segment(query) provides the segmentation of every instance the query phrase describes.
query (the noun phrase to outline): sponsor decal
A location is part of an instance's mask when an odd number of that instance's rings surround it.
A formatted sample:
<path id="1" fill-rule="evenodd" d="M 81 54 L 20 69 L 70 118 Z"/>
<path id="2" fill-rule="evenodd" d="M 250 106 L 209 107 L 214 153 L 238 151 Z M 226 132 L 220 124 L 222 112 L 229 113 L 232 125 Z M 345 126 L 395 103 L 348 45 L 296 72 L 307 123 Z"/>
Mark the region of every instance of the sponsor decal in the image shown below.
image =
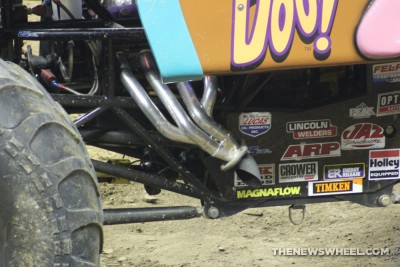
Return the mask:
<path id="1" fill-rule="evenodd" d="M 325 119 L 327 120 L 316 120 L 302 121 L 288 122 L 286 125 L 286 131 L 293 134 L 293 138 L 297 140 L 304 139 L 320 138 L 335 137 L 337 134 L 337 127 L 331 124 L 331 120 Z"/>
<path id="2" fill-rule="evenodd" d="M 254 69 L 263 62 L 267 53 L 271 54 L 272 58 L 275 62 L 283 62 L 289 55 L 296 33 L 300 36 L 300 40 L 306 44 L 313 44 L 313 55 L 318 60 L 326 60 L 331 54 L 332 41 L 330 35 L 334 22 L 338 0 L 320 1 L 314 0 L 304 1 L 282 0 L 267 0 L 263 1 L 243 0 L 234 0 L 232 3 L 232 13 L 231 66 L 231 70 L 244 70 Z"/>
<path id="3" fill-rule="evenodd" d="M 271 113 L 267 112 L 253 112 L 251 113 L 244 113 L 240 114 L 239 119 L 239 129 L 242 133 L 250 136 L 255 137 L 259 136 L 269 131 L 271 127 L 271 117 L 272 119 Z"/>
<path id="4" fill-rule="evenodd" d="M 364 149 L 385 148 L 385 140 L 384 131 L 382 127 L 378 125 L 370 123 L 360 123 L 358 124 L 352 125 L 345 129 L 342 134 L 341 139 L 341 148 L 344 150 Z"/>
<path id="5" fill-rule="evenodd" d="M 253 155 L 267 154 L 271 154 L 273 152 L 268 148 L 262 148 L 259 146 L 249 146 L 248 149 L 250 154 Z"/>
<path id="6" fill-rule="evenodd" d="M 378 95 L 377 112 L 377 117 L 382 116 L 392 115 L 400 113 L 400 91 L 396 91 L 394 92 L 384 93 Z"/>
<path id="7" fill-rule="evenodd" d="M 259 167 L 261 181 L 263 186 L 272 185 L 276 184 L 275 183 L 275 164 L 262 164 L 257 166 Z M 242 187 L 249 186 L 239 178 L 235 172 L 235 187 Z"/>
<path id="8" fill-rule="evenodd" d="M 335 195 L 341 194 L 358 193 L 363 193 L 363 179 L 351 179 L 353 180 L 337 181 L 333 181 L 311 182 L 308 183 L 308 195 L 311 196 Z"/>
<path id="9" fill-rule="evenodd" d="M 350 117 L 354 119 L 360 119 L 369 118 L 372 116 L 376 115 L 374 111 L 373 112 L 374 107 L 368 107 L 365 103 L 361 103 L 361 104 L 354 108 L 351 108 L 350 111 Z"/>
<path id="10" fill-rule="evenodd" d="M 237 190 L 236 195 L 237 195 L 237 199 L 258 198 L 265 197 L 277 197 L 294 196 L 301 195 L 301 189 L 300 185 L 295 187 L 285 187 L 267 188 L 253 189 L 241 190 Z"/>
<path id="11" fill-rule="evenodd" d="M 306 144 L 290 145 L 286 150 L 283 155 L 281 159 L 282 161 L 289 160 L 300 160 L 313 158 L 336 157 L 341 156 L 340 144 L 337 142 L 328 142 L 326 143 L 318 143 Z"/>
<path id="12" fill-rule="evenodd" d="M 373 66 L 373 79 L 374 83 L 393 83 L 400 82 L 400 62 L 393 62 L 391 63 L 377 64 Z"/>
<path id="13" fill-rule="evenodd" d="M 298 182 L 311 181 L 318 180 L 318 162 L 306 162 L 302 163 L 295 163 L 283 164 L 279 164 L 279 182 L 281 183 Z"/>
<path id="14" fill-rule="evenodd" d="M 345 164 L 325 165 L 324 168 L 324 178 L 325 180 L 332 179 L 355 179 L 359 178 L 361 179 L 365 177 L 365 164 L 363 163 L 352 163 L 350 164 Z"/>
<path id="15" fill-rule="evenodd" d="M 392 179 L 396 179 L 400 178 L 400 149 L 390 149 L 388 150 L 377 150 L 369 151 L 369 180 L 379 180 Z"/>

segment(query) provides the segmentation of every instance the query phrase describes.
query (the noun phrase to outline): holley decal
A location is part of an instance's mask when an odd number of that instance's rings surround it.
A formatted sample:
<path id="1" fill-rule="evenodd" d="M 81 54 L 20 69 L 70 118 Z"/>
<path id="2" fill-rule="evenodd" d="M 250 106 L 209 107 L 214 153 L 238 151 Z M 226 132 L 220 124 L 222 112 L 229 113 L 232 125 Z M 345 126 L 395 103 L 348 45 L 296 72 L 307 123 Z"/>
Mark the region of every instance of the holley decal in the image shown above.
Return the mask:
<path id="1" fill-rule="evenodd" d="M 396 149 L 391 149 L 387 150 L 374 150 L 369 152 L 369 180 L 379 180 L 392 179 L 396 179 L 400 178 L 400 150 Z"/>
<path id="2" fill-rule="evenodd" d="M 271 127 L 271 117 L 272 119 L 271 113 L 267 112 L 253 112 L 251 113 L 244 113 L 240 114 L 239 119 L 239 129 L 242 133 L 250 136 L 255 137 L 259 136 L 269 131 Z"/>
<path id="3" fill-rule="evenodd" d="M 385 148 L 385 140 L 384 131 L 382 127 L 378 125 L 369 123 L 360 123 L 358 124 L 352 125 L 345 129 L 342 134 L 341 139 L 341 148 L 344 150 L 364 149 Z"/>

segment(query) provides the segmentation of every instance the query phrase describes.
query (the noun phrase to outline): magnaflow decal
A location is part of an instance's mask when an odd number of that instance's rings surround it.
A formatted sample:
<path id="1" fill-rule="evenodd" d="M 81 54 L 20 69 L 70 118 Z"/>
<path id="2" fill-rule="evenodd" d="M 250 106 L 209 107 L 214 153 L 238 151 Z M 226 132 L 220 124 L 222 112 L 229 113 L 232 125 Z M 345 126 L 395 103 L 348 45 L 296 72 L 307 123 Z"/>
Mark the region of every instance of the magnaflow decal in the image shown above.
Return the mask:
<path id="1" fill-rule="evenodd" d="M 338 157 L 341 155 L 340 144 L 337 142 L 329 142 L 325 143 L 320 143 L 304 144 L 290 145 L 286 150 L 283 155 L 281 159 L 282 161 L 291 160 L 298 160 L 319 158 L 330 157 Z"/>
<path id="2" fill-rule="evenodd" d="M 315 0 L 303 1 L 266 0 L 262 1 L 244 0 L 234 0 L 232 8 L 232 17 L 231 66 L 232 70 L 243 69 L 251 69 L 256 67 L 264 61 L 268 49 L 274 61 L 279 62 L 283 62 L 289 54 L 294 40 L 295 33 L 297 32 L 304 43 L 309 44 L 313 43 L 314 51 L 314 57 L 319 60 L 325 60 L 330 56 L 332 44 L 330 36 L 333 25 L 338 3 L 338 0 L 329 0 L 319 1 Z M 254 19 L 252 13 L 251 9 L 254 9 Z"/>
<path id="3" fill-rule="evenodd" d="M 313 181 L 318 180 L 318 162 L 303 162 L 301 163 L 297 163 L 279 164 L 279 183 L 301 182 L 308 181 Z"/>
<path id="4" fill-rule="evenodd" d="M 282 197 L 297 196 L 301 195 L 301 187 L 299 186 L 295 186 L 291 187 L 273 187 L 269 188 L 249 189 L 237 190 L 236 193 L 237 199 L 258 198 L 273 198 Z"/>
<path id="5" fill-rule="evenodd" d="M 341 138 L 341 148 L 344 150 L 366 149 L 385 148 L 385 140 L 384 129 L 380 126 L 375 124 L 369 123 L 361 123 L 355 124 L 350 126 L 343 131 Z"/>
<path id="6" fill-rule="evenodd" d="M 400 149 L 389 149 L 387 150 L 374 150 L 369 152 L 369 180 L 377 180 L 396 179 L 400 178 Z"/>
<path id="7" fill-rule="evenodd" d="M 275 183 L 275 164 L 260 164 L 262 165 L 258 165 L 259 170 L 261 175 L 260 178 L 263 186 L 274 185 Z M 234 178 L 235 183 L 234 186 L 237 187 L 244 187 L 249 186 L 241 180 L 235 173 L 235 180 Z"/>
<path id="8" fill-rule="evenodd" d="M 249 113 L 241 113 L 239 117 L 239 130 L 244 134 L 254 137 L 256 137 L 268 132 L 270 130 L 271 126 L 271 120 L 272 118 L 271 113 L 267 112 L 253 112 Z"/>
<path id="9" fill-rule="evenodd" d="M 377 112 L 377 117 L 382 116 L 392 115 L 400 113 L 400 91 L 396 91 L 387 93 L 380 94 L 378 95 Z"/>
<path id="10" fill-rule="evenodd" d="M 300 121 L 288 122 L 286 125 L 286 130 L 288 133 L 292 133 L 295 140 L 304 139 L 324 138 L 331 137 L 335 137 L 337 134 L 337 127 L 331 124 L 331 122 L 328 118 L 323 120 L 318 120 Z"/>
<path id="11" fill-rule="evenodd" d="M 354 119 L 360 119 L 369 118 L 372 116 L 376 115 L 373 109 L 375 108 L 373 107 L 368 107 L 365 103 L 361 103 L 361 104 L 354 108 L 351 108 L 349 114 L 350 112 L 349 116 Z"/>
<path id="12" fill-rule="evenodd" d="M 326 165 L 325 164 L 323 173 L 324 177 L 325 180 L 334 179 L 349 179 L 364 178 L 365 176 L 365 164 L 363 163 L 350 163 L 348 164 L 342 164 Z"/>
<path id="13" fill-rule="evenodd" d="M 320 182 L 308 182 L 308 195 L 311 196 L 335 195 L 341 194 L 358 193 L 363 193 L 363 179 L 353 179 L 351 180 L 324 181 Z"/>

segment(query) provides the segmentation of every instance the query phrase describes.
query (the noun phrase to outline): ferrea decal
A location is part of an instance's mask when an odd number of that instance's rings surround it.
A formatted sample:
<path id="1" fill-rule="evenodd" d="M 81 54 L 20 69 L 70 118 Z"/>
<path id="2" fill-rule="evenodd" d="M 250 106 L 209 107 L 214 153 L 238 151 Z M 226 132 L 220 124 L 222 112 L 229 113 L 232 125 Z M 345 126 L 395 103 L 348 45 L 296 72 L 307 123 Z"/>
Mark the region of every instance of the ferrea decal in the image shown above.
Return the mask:
<path id="1" fill-rule="evenodd" d="M 261 175 L 260 178 L 263 186 L 272 185 L 276 184 L 275 183 L 275 164 L 260 164 L 262 165 L 258 165 L 259 170 Z M 235 172 L 235 187 L 242 187 L 249 186 L 239 178 Z"/>
<path id="2" fill-rule="evenodd" d="M 341 155 L 340 144 L 337 142 L 328 142 L 326 143 L 318 143 L 306 144 L 290 145 L 284 153 L 281 159 L 282 161 L 291 160 L 300 160 L 314 158 L 333 157 L 337 157 Z"/>
<path id="3" fill-rule="evenodd" d="M 337 181 L 333 181 L 313 182 L 309 182 L 308 187 L 308 195 L 311 196 L 335 195 L 341 194 L 358 193 L 363 193 L 363 179 L 351 179 L 353 180 Z"/>
<path id="4" fill-rule="evenodd" d="M 286 131 L 293 134 L 293 138 L 296 140 L 307 139 L 320 138 L 335 137 L 337 134 L 337 127 L 331 124 L 331 122 L 328 118 L 324 120 L 316 120 L 302 121 L 288 122 L 286 125 Z"/>
<path id="5" fill-rule="evenodd" d="M 369 180 L 379 180 L 392 179 L 396 179 L 400 178 L 400 149 L 390 149 L 388 150 L 377 150 L 369 151 Z"/>
<path id="6" fill-rule="evenodd" d="M 250 136 L 255 137 L 259 136 L 269 131 L 271 127 L 271 120 L 272 118 L 271 113 L 267 112 L 253 112 L 251 113 L 244 113 L 240 114 L 239 119 L 239 129 L 242 133 Z"/>
<path id="7" fill-rule="evenodd" d="M 318 162 L 306 162 L 302 163 L 279 164 L 279 182 L 281 183 L 298 182 L 311 181 L 318 180 Z"/>
<path id="8" fill-rule="evenodd" d="M 253 189 L 241 190 L 237 190 L 236 195 L 237 195 L 237 199 L 258 198 L 267 197 L 279 197 L 296 196 L 301 195 L 301 189 L 300 185 L 295 187 L 285 187 L 267 188 Z"/>
<path id="9" fill-rule="evenodd" d="M 325 165 L 324 168 L 324 178 L 325 180 L 334 179 L 355 179 L 359 178 L 361 179 L 365 177 L 365 164 L 363 163 L 352 163 L 350 164 L 345 164 Z"/>
<path id="10" fill-rule="evenodd" d="M 338 0 L 234 0 L 232 10 L 232 19 L 231 64 L 232 70 L 243 69 L 253 69 L 262 63 L 267 53 L 268 47 L 273 60 L 277 62 L 283 62 L 289 54 L 293 43 L 296 30 L 304 44 L 314 44 L 314 57 L 319 60 L 324 60 L 329 57 L 331 50 L 332 44 L 330 36 L 338 3 Z"/>
<path id="11" fill-rule="evenodd" d="M 400 91 L 394 91 L 396 92 L 391 92 L 378 95 L 377 112 L 377 117 L 382 116 L 392 115 L 400 113 Z"/>
<path id="12" fill-rule="evenodd" d="M 382 127 L 378 125 L 369 123 L 361 123 L 350 126 L 343 131 L 341 138 L 341 148 L 344 150 L 364 149 L 385 148 L 385 138 L 384 131 Z"/>

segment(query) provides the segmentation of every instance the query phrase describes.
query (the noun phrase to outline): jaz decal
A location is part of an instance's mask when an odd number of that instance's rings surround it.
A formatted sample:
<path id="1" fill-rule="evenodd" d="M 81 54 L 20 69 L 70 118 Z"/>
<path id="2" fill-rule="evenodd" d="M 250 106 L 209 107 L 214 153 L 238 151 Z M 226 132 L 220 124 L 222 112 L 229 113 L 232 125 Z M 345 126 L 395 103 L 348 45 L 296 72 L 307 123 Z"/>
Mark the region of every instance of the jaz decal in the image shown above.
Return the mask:
<path id="1" fill-rule="evenodd" d="M 368 107 L 365 103 L 361 103 L 361 104 L 354 108 L 352 108 L 351 107 L 349 116 L 354 119 L 360 119 L 369 118 L 372 116 L 376 115 L 373 109 L 375 108 L 373 107 Z"/>
<path id="2" fill-rule="evenodd" d="M 282 161 L 293 160 L 298 160 L 314 158 L 333 157 L 338 157 L 341 155 L 340 144 L 337 142 L 328 142 L 326 143 L 318 143 L 306 144 L 290 145 L 286 150 L 281 159 Z"/>
<path id="3" fill-rule="evenodd" d="M 335 181 L 313 182 L 309 182 L 308 187 L 308 195 L 311 196 L 334 195 L 342 194 L 357 193 L 363 193 L 363 179 L 352 179 L 354 180 L 339 181 Z"/>
<path id="4" fill-rule="evenodd" d="M 268 48 L 274 61 L 279 62 L 283 62 L 289 54 L 293 43 L 296 30 L 303 43 L 308 44 L 313 43 L 314 49 L 314 57 L 319 60 L 324 60 L 330 56 L 332 44 L 330 36 L 333 25 L 338 3 L 339 0 L 233 0 L 232 17 L 231 65 L 233 70 L 238 69 L 251 69 L 255 68 L 262 63 L 267 53 Z"/>
<path id="5" fill-rule="evenodd" d="M 276 184 L 275 183 L 275 164 L 260 164 L 262 165 L 258 165 L 259 170 L 261 175 L 260 178 L 263 186 L 272 185 Z M 235 173 L 235 187 L 242 187 L 249 186 L 245 183 L 244 183 Z"/>
<path id="6" fill-rule="evenodd" d="M 400 150 L 396 149 L 391 149 L 387 150 L 374 150 L 369 152 L 369 180 L 379 180 L 392 179 L 396 179 L 400 178 Z"/>
<path id="7" fill-rule="evenodd" d="M 281 183 L 298 182 L 311 181 L 318 180 L 318 162 L 306 162 L 302 163 L 279 164 L 279 182 Z"/>
<path id="8" fill-rule="evenodd" d="M 271 113 L 267 112 L 253 112 L 251 113 L 244 113 L 240 114 L 239 119 L 239 129 L 242 133 L 250 136 L 255 137 L 259 136 L 269 131 L 271 127 L 271 117 L 272 119 Z"/>
<path id="9" fill-rule="evenodd" d="M 365 164 L 363 163 L 353 163 L 351 164 L 345 164 L 325 165 L 324 168 L 324 178 L 325 180 L 330 179 L 355 179 L 359 178 L 361 179 L 365 177 Z"/>
<path id="10" fill-rule="evenodd" d="M 286 131 L 293 134 L 293 138 L 296 140 L 307 139 L 320 138 L 335 137 L 337 134 L 337 127 L 331 124 L 331 121 L 328 119 L 324 120 L 318 120 L 302 121 L 288 122 L 286 125 Z"/>
<path id="11" fill-rule="evenodd" d="M 382 116 L 392 115 L 400 113 L 400 91 L 394 91 L 396 92 L 391 92 L 378 95 L 377 112 L 377 117 Z"/>
<path id="12" fill-rule="evenodd" d="M 295 187 L 283 187 L 267 188 L 253 189 L 241 190 L 237 190 L 236 195 L 237 195 L 237 199 L 258 198 L 267 197 L 279 197 L 296 196 L 301 195 L 301 189 L 300 185 Z"/>
<path id="13" fill-rule="evenodd" d="M 382 127 L 378 125 L 369 123 L 360 123 L 351 126 L 345 129 L 342 134 L 341 139 L 341 147 L 343 150 L 366 149 L 381 148 L 385 148 L 385 138 L 384 131 Z"/>

